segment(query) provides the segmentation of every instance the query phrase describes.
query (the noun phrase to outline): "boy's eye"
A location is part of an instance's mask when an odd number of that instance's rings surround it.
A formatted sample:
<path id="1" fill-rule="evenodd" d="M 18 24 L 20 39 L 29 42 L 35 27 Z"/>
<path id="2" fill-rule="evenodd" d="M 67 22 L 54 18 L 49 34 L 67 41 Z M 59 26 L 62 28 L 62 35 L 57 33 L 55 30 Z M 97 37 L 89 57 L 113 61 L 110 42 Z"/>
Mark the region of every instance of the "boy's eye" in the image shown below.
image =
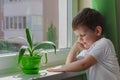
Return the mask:
<path id="1" fill-rule="evenodd" d="M 86 36 L 86 34 L 81 34 L 80 37 L 82 37 Z"/>

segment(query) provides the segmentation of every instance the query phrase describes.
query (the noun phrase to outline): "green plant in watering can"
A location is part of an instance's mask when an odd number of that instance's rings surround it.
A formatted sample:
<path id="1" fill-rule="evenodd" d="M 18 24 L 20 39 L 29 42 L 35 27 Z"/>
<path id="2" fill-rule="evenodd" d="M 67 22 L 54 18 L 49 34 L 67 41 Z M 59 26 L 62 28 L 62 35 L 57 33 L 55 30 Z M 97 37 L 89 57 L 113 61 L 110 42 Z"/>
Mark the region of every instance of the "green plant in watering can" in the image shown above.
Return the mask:
<path id="1" fill-rule="evenodd" d="M 53 42 L 49 41 L 44 41 L 34 44 L 33 45 L 33 41 L 29 28 L 27 28 L 25 29 L 26 35 L 26 40 L 28 44 L 28 46 L 22 46 L 19 51 L 18 60 L 18 64 L 20 64 L 21 68 L 23 72 L 23 73 L 30 74 L 35 74 L 39 73 L 41 61 L 41 59 L 44 55 L 45 57 L 45 64 L 48 62 L 47 51 L 45 50 L 53 48 L 54 49 L 54 53 L 56 53 L 56 46 Z"/>

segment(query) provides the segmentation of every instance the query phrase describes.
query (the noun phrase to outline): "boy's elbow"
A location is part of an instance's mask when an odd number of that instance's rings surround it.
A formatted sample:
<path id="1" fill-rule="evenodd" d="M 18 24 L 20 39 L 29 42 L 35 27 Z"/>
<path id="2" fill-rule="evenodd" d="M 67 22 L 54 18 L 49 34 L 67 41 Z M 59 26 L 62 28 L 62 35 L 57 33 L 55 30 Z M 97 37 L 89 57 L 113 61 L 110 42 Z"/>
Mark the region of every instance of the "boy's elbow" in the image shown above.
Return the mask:
<path id="1" fill-rule="evenodd" d="M 79 61 L 81 62 L 79 64 L 81 65 L 78 65 L 82 67 L 79 67 L 81 71 L 82 70 L 85 70 L 90 68 L 92 66 L 88 63 Z"/>
<path id="2" fill-rule="evenodd" d="M 89 68 L 91 66 L 86 65 L 88 64 L 83 64 L 82 66 L 83 70 L 85 70 Z"/>

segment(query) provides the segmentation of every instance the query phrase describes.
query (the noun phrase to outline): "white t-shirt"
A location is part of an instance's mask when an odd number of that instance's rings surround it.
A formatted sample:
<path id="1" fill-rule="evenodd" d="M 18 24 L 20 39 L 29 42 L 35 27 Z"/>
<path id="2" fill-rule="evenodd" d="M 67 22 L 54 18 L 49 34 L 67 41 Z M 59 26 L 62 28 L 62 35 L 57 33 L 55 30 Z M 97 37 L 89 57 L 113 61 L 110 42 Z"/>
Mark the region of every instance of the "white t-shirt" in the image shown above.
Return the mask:
<path id="1" fill-rule="evenodd" d="M 88 80 L 120 80 L 120 71 L 118 63 L 115 52 L 114 47 L 112 43 L 109 39 L 103 38 L 100 39 L 93 44 L 88 50 L 85 50 L 81 51 L 81 52 L 77 57 L 78 59 L 82 57 L 85 57 L 87 55 L 92 55 L 97 61 L 97 63 L 89 68 L 87 71 L 87 74 Z"/>

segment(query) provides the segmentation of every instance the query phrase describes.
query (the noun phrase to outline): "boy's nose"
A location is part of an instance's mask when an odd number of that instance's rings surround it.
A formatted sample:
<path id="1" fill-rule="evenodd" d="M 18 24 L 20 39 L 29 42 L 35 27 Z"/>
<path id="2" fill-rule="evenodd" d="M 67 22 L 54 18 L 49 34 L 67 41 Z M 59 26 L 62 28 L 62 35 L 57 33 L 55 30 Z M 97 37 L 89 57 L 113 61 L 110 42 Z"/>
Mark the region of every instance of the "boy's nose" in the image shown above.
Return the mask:
<path id="1" fill-rule="evenodd" d="M 79 36 L 78 41 L 79 43 L 83 43 L 83 39 L 80 37 Z"/>

